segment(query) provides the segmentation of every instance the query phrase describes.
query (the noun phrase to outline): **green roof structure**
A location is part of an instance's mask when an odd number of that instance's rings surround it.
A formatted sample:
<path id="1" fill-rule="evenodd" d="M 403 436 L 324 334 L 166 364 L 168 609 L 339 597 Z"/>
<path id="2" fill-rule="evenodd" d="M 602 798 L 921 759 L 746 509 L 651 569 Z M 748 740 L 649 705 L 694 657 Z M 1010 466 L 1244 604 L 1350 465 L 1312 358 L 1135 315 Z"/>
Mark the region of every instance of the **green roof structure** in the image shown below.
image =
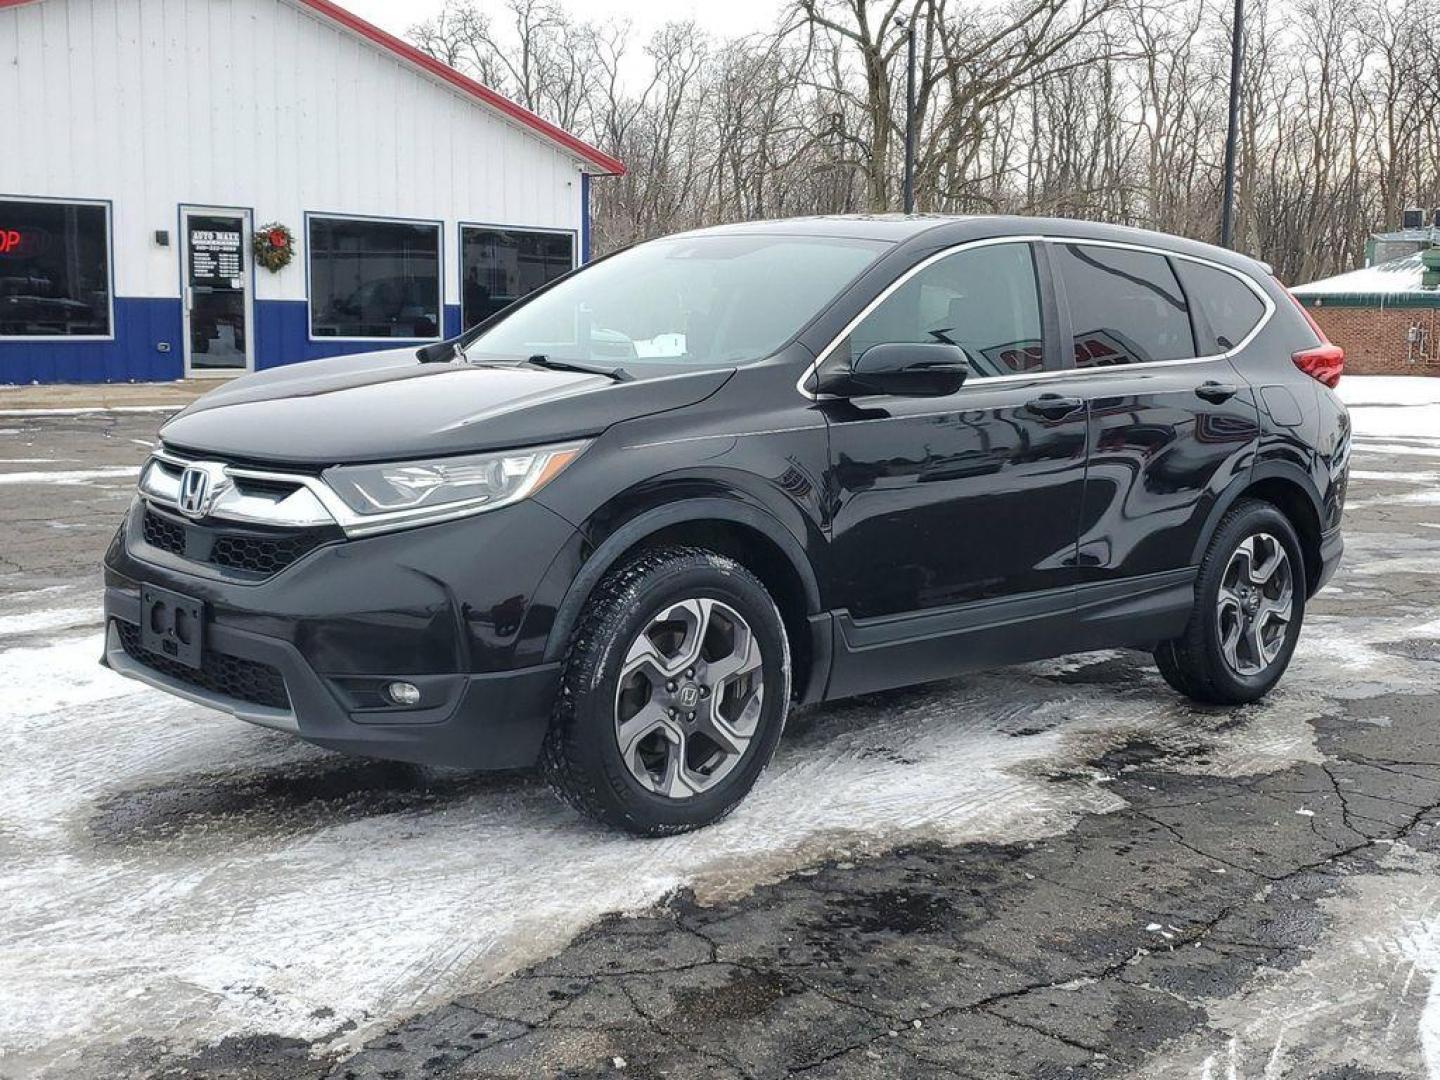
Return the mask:
<path id="1" fill-rule="evenodd" d="M 1440 307 L 1440 245 L 1396 259 L 1295 287 L 1290 290 L 1305 306 L 1392 307 Z"/>

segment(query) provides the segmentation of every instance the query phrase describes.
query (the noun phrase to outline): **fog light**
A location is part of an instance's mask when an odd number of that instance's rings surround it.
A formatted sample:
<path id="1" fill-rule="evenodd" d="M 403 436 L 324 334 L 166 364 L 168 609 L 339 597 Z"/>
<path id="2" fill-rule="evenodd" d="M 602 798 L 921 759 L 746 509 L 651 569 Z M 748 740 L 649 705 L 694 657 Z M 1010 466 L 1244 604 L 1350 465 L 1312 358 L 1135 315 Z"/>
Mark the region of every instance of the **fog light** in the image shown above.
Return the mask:
<path id="1" fill-rule="evenodd" d="M 421 696 L 419 688 L 413 684 L 396 680 L 385 685 L 385 695 L 396 705 L 411 706 L 418 704 Z"/>

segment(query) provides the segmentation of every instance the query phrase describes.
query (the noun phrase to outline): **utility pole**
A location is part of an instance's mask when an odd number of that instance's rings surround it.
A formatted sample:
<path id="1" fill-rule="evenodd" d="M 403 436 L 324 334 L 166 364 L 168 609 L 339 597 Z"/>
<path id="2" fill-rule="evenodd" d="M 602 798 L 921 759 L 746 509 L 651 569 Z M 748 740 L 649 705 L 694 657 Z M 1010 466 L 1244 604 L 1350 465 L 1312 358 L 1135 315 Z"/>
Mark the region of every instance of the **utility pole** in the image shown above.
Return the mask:
<path id="1" fill-rule="evenodd" d="M 1243 0 L 1234 0 L 1234 12 L 1232 30 L 1232 48 L 1227 132 L 1224 156 L 1224 170 L 1221 215 L 1220 244 L 1225 247 L 1232 247 L 1237 143 L 1242 71 Z"/>
<path id="2" fill-rule="evenodd" d="M 907 35 L 907 57 L 903 200 L 904 213 L 911 215 L 914 211 L 915 97 L 916 53 L 916 39 L 913 21 L 902 15 L 896 15 L 895 22 Z"/>

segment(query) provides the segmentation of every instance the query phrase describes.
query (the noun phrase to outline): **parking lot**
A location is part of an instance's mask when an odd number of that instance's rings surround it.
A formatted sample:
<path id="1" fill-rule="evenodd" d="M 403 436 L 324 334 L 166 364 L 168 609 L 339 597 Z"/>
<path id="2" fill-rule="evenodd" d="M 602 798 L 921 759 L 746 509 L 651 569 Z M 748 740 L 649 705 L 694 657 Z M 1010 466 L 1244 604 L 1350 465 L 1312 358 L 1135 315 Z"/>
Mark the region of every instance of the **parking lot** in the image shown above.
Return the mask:
<path id="1" fill-rule="evenodd" d="M 581 822 L 529 774 L 468 775 L 337 756 L 156 693 L 99 668 L 99 562 L 163 412 L 0 413 L 0 911 L 0 1077 L 809 1076 L 1440 1077 L 1440 629 L 1440 380 L 1348 379 L 1357 430 L 1344 564 L 1312 605 L 1292 670 L 1267 701 L 1237 709 L 1198 708 L 1171 693 L 1145 654 L 1114 652 L 1049 661 L 798 712 L 755 793 L 719 827 L 654 842 L 620 837 Z"/>

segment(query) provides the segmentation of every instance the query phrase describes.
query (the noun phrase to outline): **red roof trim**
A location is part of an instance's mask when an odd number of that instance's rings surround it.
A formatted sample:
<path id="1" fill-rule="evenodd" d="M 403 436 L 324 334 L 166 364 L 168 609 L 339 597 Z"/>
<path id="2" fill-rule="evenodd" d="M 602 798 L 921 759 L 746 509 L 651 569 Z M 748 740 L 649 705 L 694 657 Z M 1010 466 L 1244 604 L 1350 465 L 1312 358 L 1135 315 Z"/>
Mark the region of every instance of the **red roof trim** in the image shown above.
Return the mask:
<path id="1" fill-rule="evenodd" d="M 464 75 L 455 69 L 328 0 L 299 0 L 299 2 L 474 97 L 514 120 L 578 155 L 608 174 L 623 175 L 626 170 L 623 163 L 482 84 Z"/>
<path id="2" fill-rule="evenodd" d="M 529 110 L 329 0 L 295 0 L 303 5 L 451 85 L 580 157 L 604 174 L 623 175 L 626 170 L 622 162 L 538 116 Z M 18 6 L 35 0 L 0 0 L 0 9 Z"/>

